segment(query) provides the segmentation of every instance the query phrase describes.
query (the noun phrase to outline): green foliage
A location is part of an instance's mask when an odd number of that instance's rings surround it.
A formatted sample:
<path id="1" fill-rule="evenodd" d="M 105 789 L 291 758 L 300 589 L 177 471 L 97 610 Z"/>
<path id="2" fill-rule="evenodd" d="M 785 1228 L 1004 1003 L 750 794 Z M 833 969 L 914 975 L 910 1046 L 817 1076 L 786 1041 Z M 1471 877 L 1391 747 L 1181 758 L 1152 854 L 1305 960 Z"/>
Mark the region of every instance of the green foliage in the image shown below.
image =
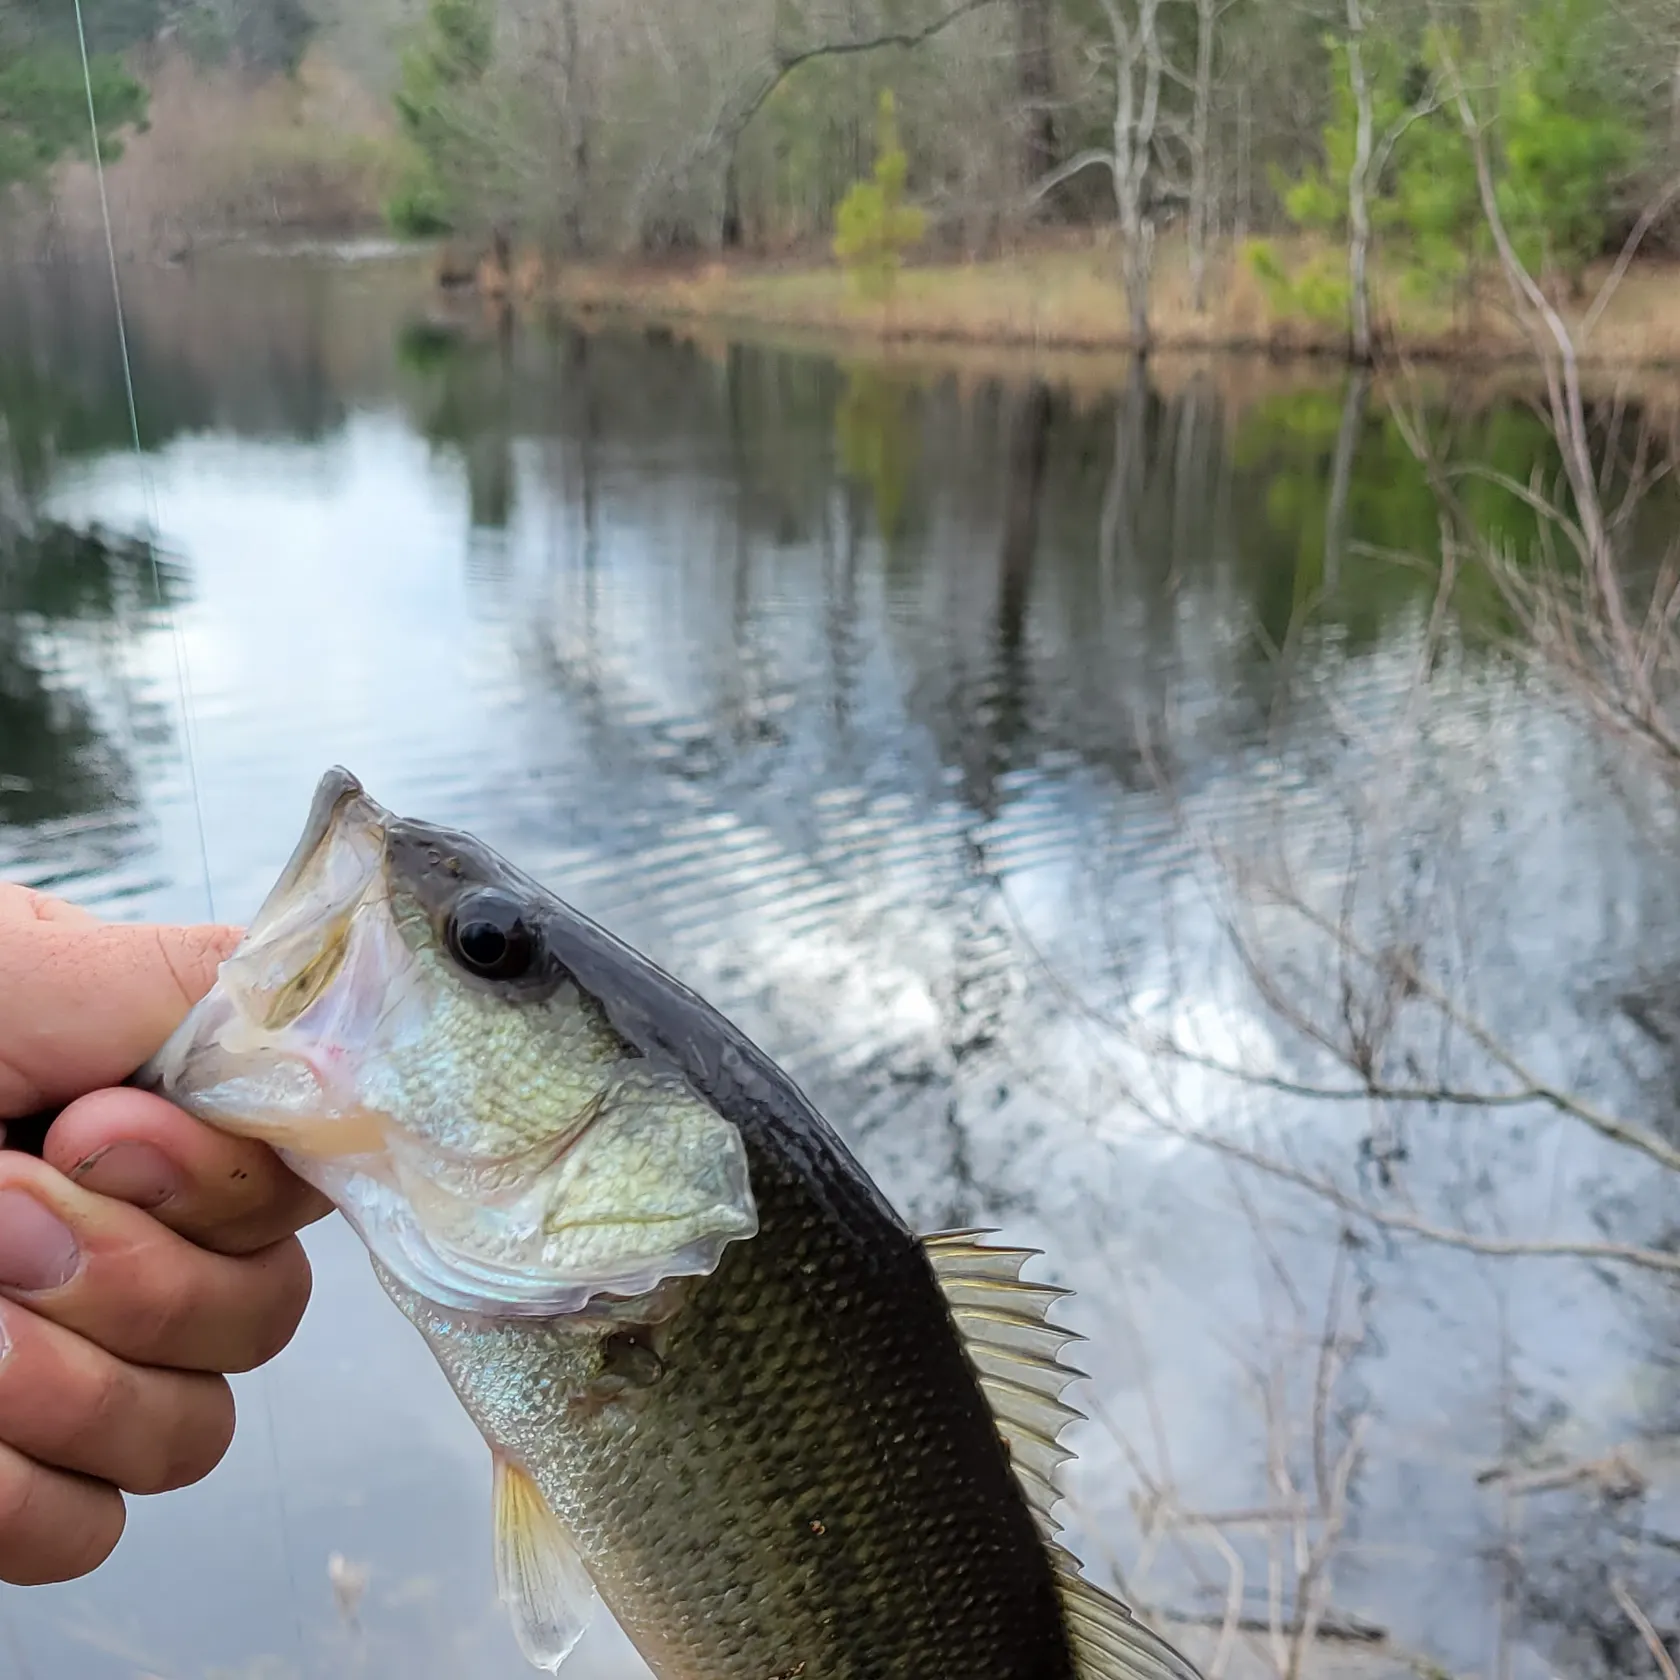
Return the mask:
<path id="1" fill-rule="evenodd" d="M 87 94 L 79 55 L 57 44 L 11 46 L 0 36 L 0 193 L 10 186 L 38 187 L 54 165 L 67 156 L 90 151 Z M 108 163 L 121 155 L 120 131 L 144 121 L 147 100 L 144 88 L 127 74 L 118 60 L 104 55 L 91 61 L 94 105 L 99 118 L 100 156 Z"/>
<path id="2" fill-rule="evenodd" d="M 1575 280 L 1604 243 L 1616 191 L 1640 159 L 1643 133 L 1625 104 L 1595 78 L 1580 49 L 1598 22 L 1597 11 L 1578 0 L 1546 0 L 1526 22 L 1523 62 L 1499 86 L 1497 131 L 1502 168 L 1498 188 L 1500 209 L 1526 263 L 1556 269 Z"/>
<path id="3" fill-rule="evenodd" d="M 1274 167 L 1270 177 L 1294 226 L 1339 237 L 1347 230 L 1348 184 L 1357 153 L 1357 106 L 1353 84 L 1351 56 L 1346 42 L 1325 39 L 1331 95 L 1329 112 L 1321 131 L 1323 161 L 1309 166 L 1293 179 Z M 1407 57 L 1393 40 L 1368 35 L 1361 43 L 1362 67 L 1371 94 L 1373 135 L 1380 137 L 1404 117 L 1409 78 Z M 1373 201 L 1378 200 L 1380 183 L 1372 182 L 1369 189 Z"/>
<path id="4" fill-rule="evenodd" d="M 877 155 L 871 178 L 856 182 L 838 207 L 833 250 L 859 293 L 874 300 L 890 299 L 905 251 L 920 241 L 926 224 L 922 211 L 903 202 L 909 162 L 899 142 L 893 96 L 887 89 L 880 94 L 877 125 Z"/>
<path id="5" fill-rule="evenodd" d="M 446 195 L 422 157 L 410 160 L 397 185 L 386 201 L 384 209 L 387 221 L 394 231 L 408 238 L 423 239 L 447 234 L 453 229 L 454 221 Z"/>
<path id="6" fill-rule="evenodd" d="M 487 0 L 431 0 L 424 26 L 416 43 L 403 55 L 400 81 L 393 104 L 409 149 L 409 162 L 385 209 L 395 230 L 413 236 L 429 236 L 458 230 L 469 217 L 474 187 L 494 163 L 476 129 L 463 120 L 465 102 L 481 85 L 494 61 L 494 19 Z"/>
<path id="7" fill-rule="evenodd" d="M 421 319 L 404 323 L 398 330 L 396 345 L 396 354 L 399 365 L 412 372 L 424 376 L 445 370 L 463 351 L 462 333 L 455 328 Z"/>
<path id="8" fill-rule="evenodd" d="M 1375 213 L 1375 225 L 1389 235 L 1390 264 L 1407 290 L 1418 296 L 1438 297 L 1465 282 L 1491 251 L 1491 239 L 1482 211 L 1472 153 L 1455 113 L 1439 112 L 1413 122 L 1397 147 L 1395 161 Z"/>
<path id="9" fill-rule="evenodd" d="M 1261 283 L 1271 309 L 1280 314 L 1299 313 L 1316 320 L 1334 323 L 1346 319 L 1349 303 L 1349 281 L 1343 265 L 1334 252 L 1317 252 L 1294 272 L 1287 270 L 1271 241 L 1256 239 L 1248 241 L 1243 257 Z"/>
<path id="10" fill-rule="evenodd" d="M 1454 113 L 1428 109 L 1418 101 L 1432 65 L 1421 41 L 1410 49 L 1393 37 L 1368 33 L 1361 41 L 1361 63 L 1370 95 L 1373 159 L 1364 189 L 1374 248 L 1385 247 L 1388 267 L 1410 291 L 1432 296 L 1463 275 L 1483 233 L 1471 156 Z M 1343 242 L 1349 234 L 1350 182 L 1356 156 L 1358 111 L 1349 43 L 1329 38 L 1325 43 L 1331 88 L 1330 110 L 1321 132 L 1323 159 L 1291 178 L 1274 169 L 1272 181 L 1293 226 Z M 1324 321 L 1345 318 L 1351 303 L 1351 283 L 1333 256 L 1311 258 L 1303 272 L 1274 280 L 1268 288 L 1277 302 Z"/>
<path id="11" fill-rule="evenodd" d="M 1249 238 L 1242 248 L 1242 258 L 1261 281 L 1270 299 L 1273 295 L 1273 288 L 1287 288 L 1289 278 L 1273 242 L 1259 238 Z"/>
<path id="12" fill-rule="evenodd" d="M 1390 37 L 1368 33 L 1361 45 L 1371 93 L 1374 144 L 1395 138 L 1366 190 L 1373 236 L 1385 249 L 1385 266 L 1412 292 L 1432 297 L 1470 280 L 1493 248 L 1476 181 L 1474 153 L 1451 101 L 1432 107 L 1416 103 L 1425 77 L 1444 73 L 1449 55 L 1470 88 L 1488 91 L 1483 119 L 1499 210 L 1518 254 L 1531 269 L 1560 271 L 1574 281 L 1603 247 L 1617 187 L 1641 161 L 1641 132 L 1635 116 L 1585 63 L 1582 50 L 1597 17 L 1590 0 L 1542 0 L 1508 14 L 1506 33 L 1485 28 L 1474 43 L 1432 30 L 1407 50 Z M 1273 182 L 1293 226 L 1342 240 L 1348 227 L 1348 182 L 1354 160 L 1357 116 L 1347 43 L 1326 42 L 1333 94 L 1321 135 L 1322 161 L 1291 177 L 1274 170 Z M 1333 309 L 1336 291 L 1325 268 L 1289 277 L 1274 263 L 1272 273 L 1255 268 L 1273 299 L 1315 315 Z"/>

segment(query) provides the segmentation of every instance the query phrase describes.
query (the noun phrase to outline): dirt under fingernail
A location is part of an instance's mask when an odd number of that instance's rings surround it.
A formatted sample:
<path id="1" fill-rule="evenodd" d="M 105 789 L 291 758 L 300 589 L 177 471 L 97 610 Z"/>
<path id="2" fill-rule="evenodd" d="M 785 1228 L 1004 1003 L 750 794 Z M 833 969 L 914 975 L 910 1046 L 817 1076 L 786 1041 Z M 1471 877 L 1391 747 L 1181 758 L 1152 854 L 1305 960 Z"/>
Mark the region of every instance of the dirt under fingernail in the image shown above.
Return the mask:
<path id="1" fill-rule="evenodd" d="M 169 1200 L 181 1188 L 182 1178 L 177 1168 L 161 1151 L 148 1144 L 135 1141 L 119 1141 L 94 1152 L 75 1167 L 69 1176 L 84 1188 L 143 1209 L 154 1209 Z"/>

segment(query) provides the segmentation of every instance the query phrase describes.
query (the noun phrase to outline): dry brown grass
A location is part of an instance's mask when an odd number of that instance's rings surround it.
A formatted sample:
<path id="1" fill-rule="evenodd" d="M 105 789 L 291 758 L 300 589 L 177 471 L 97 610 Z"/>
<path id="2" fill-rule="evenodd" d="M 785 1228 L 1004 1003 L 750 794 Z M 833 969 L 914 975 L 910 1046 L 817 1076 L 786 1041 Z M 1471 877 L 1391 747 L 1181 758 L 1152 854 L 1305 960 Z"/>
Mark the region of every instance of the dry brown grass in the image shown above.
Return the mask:
<path id="1" fill-rule="evenodd" d="M 575 310 L 622 310 L 667 319 L 839 335 L 859 341 L 981 344 L 1047 351 L 1129 351 L 1125 306 L 1112 239 L 1104 232 L 1073 245 L 1065 240 L 996 260 L 916 265 L 903 271 L 890 304 L 873 304 L 856 296 L 837 267 L 817 260 L 805 266 L 707 262 L 683 268 L 602 264 L 569 266 L 549 278 L 548 293 Z M 1152 318 L 1157 349 L 1341 354 L 1347 338 L 1342 326 L 1276 311 L 1248 262 L 1228 252 L 1214 264 L 1209 308 L 1200 314 L 1191 308 L 1183 247 L 1164 245 L 1155 280 Z M 1410 357 L 1470 361 L 1527 360 L 1532 349 L 1490 280 L 1465 308 L 1410 297 L 1392 283 L 1378 283 L 1388 343 Z M 1680 265 L 1652 261 L 1632 268 L 1592 335 L 1592 356 L 1605 364 L 1680 363 Z M 1284 245 L 1280 253 L 1287 265 L 1305 259 L 1307 247 Z"/>

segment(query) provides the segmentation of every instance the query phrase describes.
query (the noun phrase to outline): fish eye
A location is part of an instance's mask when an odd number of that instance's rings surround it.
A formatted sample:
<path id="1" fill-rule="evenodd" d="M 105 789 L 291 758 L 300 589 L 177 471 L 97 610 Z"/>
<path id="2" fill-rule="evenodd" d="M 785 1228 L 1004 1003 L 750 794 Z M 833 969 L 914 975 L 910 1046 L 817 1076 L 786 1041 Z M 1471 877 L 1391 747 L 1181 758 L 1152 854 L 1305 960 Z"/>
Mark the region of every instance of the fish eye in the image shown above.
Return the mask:
<path id="1" fill-rule="evenodd" d="M 535 960 L 539 943 L 517 900 L 495 889 L 482 889 L 464 895 L 451 914 L 446 936 L 447 948 L 458 963 L 472 973 L 486 979 L 515 980 L 528 972 Z"/>

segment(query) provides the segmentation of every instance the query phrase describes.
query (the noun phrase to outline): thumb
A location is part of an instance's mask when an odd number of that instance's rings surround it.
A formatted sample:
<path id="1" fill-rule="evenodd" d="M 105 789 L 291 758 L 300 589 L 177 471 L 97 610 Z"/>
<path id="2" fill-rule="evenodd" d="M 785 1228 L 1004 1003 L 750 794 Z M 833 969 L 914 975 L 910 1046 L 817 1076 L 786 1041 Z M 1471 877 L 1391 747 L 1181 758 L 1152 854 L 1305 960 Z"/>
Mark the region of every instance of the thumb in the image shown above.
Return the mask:
<path id="1" fill-rule="evenodd" d="M 212 986 L 219 965 L 239 943 L 240 929 L 218 926 L 140 925 L 37 919 L 0 925 L 0 1115 L 26 1113 L 123 1081 L 157 1050 L 193 1004 Z"/>

